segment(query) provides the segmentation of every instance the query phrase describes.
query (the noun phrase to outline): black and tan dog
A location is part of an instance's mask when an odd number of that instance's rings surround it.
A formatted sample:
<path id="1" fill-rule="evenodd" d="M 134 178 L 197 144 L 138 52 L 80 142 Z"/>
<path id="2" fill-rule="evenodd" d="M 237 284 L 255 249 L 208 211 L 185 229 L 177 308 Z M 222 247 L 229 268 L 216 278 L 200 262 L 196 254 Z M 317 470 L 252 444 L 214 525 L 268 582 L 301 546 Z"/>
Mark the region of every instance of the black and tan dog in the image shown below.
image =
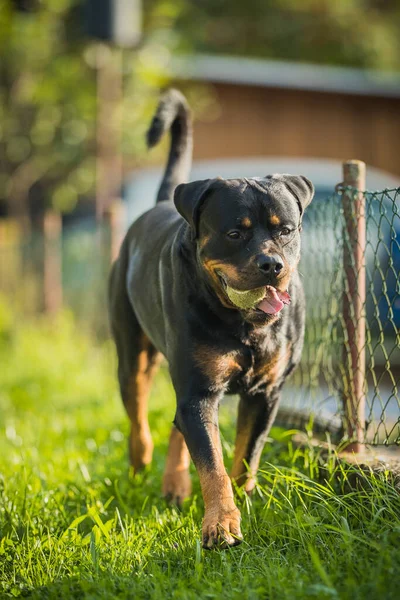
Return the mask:
<path id="1" fill-rule="evenodd" d="M 112 271 L 110 283 L 110 308 L 112 329 L 118 352 L 118 372 L 121 394 L 132 425 L 129 446 L 132 465 L 136 471 L 151 462 L 153 446 L 147 418 L 147 402 L 151 381 L 162 354 L 167 358 L 177 400 L 176 414 L 171 433 L 163 483 L 163 494 L 178 503 L 191 493 L 189 466 L 191 456 L 199 475 L 205 508 L 203 524 L 203 544 L 204 548 L 233 546 L 241 542 L 240 514 L 235 504 L 231 481 L 224 467 L 218 424 L 218 405 L 224 393 L 239 393 L 240 399 L 234 461 L 230 477 L 250 493 L 266 437 L 275 417 L 283 383 L 299 362 L 304 334 L 304 299 L 297 269 L 300 253 L 300 233 L 303 212 L 313 197 L 313 185 L 303 176 L 275 175 L 251 179 L 213 179 L 186 183 L 191 163 L 192 139 L 189 109 L 183 96 L 171 89 L 162 98 L 148 133 L 148 145 L 153 146 L 169 128 L 171 133 L 171 145 L 168 162 L 155 207 L 143 215 L 130 227 Z M 240 309 L 228 293 L 261 289 L 263 297 L 252 308 Z"/>

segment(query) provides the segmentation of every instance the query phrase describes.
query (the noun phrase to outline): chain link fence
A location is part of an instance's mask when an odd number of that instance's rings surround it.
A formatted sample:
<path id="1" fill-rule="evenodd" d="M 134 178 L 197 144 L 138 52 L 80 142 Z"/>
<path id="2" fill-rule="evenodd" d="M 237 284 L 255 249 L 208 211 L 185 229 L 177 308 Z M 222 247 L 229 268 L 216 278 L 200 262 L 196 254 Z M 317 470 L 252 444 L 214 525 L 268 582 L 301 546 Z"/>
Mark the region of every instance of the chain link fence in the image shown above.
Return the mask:
<path id="1" fill-rule="evenodd" d="M 348 370 L 352 368 L 349 358 L 351 343 L 355 341 L 349 338 L 349 331 L 354 333 L 345 320 L 344 304 L 348 303 L 349 291 L 347 269 L 355 269 L 355 264 L 345 265 L 346 247 L 350 246 L 348 231 L 348 215 L 344 209 L 343 195 L 355 199 L 360 191 L 342 187 L 330 197 L 316 200 L 305 213 L 302 258 L 299 267 L 307 299 L 307 319 L 304 349 L 300 367 L 284 392 L 283 406 L 278 419 L 283 425 L 302 428 L 309 423 L 315 433 L 328 431 L 336 443 L 348 437 L 345 424 L 349 413 L 345 403 L 348 396 Z M 356 400 L 365 403 L 361 442 L 372 444 L 400 444 L 400 394 L 399 390 L 400 356 L 400 188 L 362 193 L 365 200 L 365 301 L 362 307 L 365 336 L 362 347 L 358 349 L 358 358 L 365 361 L 365 376 L 362 383 L 362 396 Z M 350 309 L 348 318 L 354 322 L 357 318 Z M 356 220 L 354 211 L 350 218 Z"/>

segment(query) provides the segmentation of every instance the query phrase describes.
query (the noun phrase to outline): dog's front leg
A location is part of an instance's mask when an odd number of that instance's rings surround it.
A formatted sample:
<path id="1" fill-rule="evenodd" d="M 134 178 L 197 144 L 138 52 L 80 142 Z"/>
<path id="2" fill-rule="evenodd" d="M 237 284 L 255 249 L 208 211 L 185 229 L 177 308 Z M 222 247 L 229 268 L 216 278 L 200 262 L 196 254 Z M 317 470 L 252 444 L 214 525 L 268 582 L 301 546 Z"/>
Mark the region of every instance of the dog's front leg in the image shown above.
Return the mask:
<path id="1" fill-rule="evenodd" d="M 178 402 L 175 424 L 183 434 L 199 476 L 205 508 L 202 533 L 202 543 L 204 548 L 209 549 L 216 547 L 224 548 L 237 545 L 243 540 L 240 529 L 240 513 L 235 504 L 231 482 L 224 466 L 218 423 L 218 410 L 220 395 L 215 396 L 182 398 Z"/>

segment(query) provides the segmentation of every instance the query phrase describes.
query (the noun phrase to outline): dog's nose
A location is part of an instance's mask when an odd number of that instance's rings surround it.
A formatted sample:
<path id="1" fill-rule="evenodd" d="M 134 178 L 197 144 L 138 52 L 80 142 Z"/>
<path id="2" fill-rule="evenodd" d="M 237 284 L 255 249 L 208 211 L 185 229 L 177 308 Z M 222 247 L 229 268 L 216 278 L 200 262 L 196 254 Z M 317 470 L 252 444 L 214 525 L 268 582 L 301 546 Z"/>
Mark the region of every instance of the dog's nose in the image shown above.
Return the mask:
<path id="1" fill-rule="evenodd" d="M 284 265 L 280 257 L 276 255 L 268 255 L 262 254 L 256 257 L 256 263 L 258 267 L 263 273 L 271 275 L 278 275 L 281 271 L 283 269 Z"/>

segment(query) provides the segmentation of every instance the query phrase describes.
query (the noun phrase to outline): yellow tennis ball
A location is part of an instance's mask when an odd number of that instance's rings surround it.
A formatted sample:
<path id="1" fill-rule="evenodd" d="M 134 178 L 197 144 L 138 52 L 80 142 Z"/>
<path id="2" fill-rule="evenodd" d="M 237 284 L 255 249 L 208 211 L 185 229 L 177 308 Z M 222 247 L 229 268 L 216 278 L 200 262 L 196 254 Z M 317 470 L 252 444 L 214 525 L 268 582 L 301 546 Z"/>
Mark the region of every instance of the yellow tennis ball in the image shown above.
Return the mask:
<path id="1" fill-rule="evenodd" d="M 257 288 L 252 290 L 245 291 L 236 290 L 227 285 L 226 292 L 228 297 L 235 306 L 244 310 L 250 309 L 262 301 L 265 296 L 266 292 L 266 287 Z"/>

